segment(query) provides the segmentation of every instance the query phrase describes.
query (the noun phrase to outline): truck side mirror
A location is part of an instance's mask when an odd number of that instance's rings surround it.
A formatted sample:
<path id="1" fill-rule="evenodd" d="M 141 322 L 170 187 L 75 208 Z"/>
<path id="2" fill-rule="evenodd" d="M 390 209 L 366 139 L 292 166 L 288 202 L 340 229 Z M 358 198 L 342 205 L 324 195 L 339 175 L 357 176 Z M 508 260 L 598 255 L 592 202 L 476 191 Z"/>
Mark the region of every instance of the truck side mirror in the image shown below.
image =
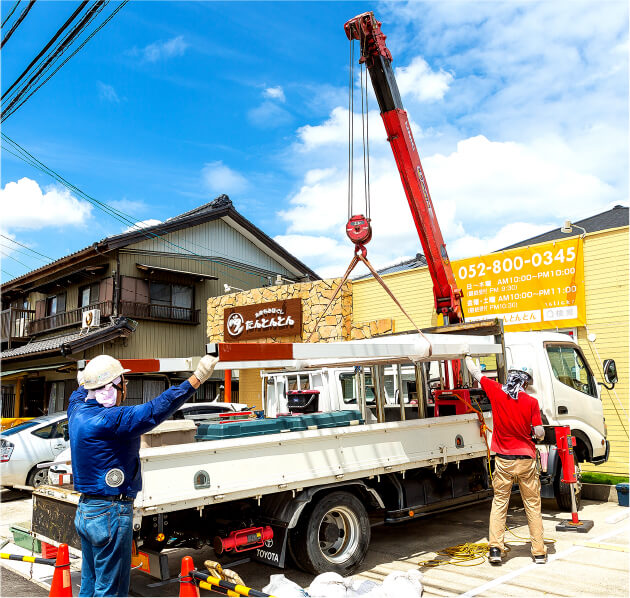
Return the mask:
<path id="1" fill-rule="evenodd" d="M 603 375 L 606 382 L 611 385 L 609 389 L 606 385 L 606 389 L 611 390 L 618 381 L 618 377 L 617 373 L 615 360 L 611 359 L 606 359 L 608 360 L 604 360 L 603 367 Z"/>
<path id="2" fill-rule="evenodd" d="M 65 441 L 69 441 L 69 431 L 67 423 L 62 426 L 64 442 Z"/>

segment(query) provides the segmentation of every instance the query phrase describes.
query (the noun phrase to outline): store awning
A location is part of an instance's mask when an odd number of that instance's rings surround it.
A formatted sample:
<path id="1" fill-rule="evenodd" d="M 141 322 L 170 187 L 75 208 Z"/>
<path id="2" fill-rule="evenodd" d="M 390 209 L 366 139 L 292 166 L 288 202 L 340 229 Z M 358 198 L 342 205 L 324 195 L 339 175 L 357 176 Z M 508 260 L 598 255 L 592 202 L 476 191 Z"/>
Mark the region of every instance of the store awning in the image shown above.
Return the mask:
<path id="1" fill-rule="evenodd" d="M 140 270 L 149 274 L 152 274 L 156 272 L 161 272 L 198 279 L 199 281 L 208 280 L 218 280 L 218 277 L 207 274 L 200 273 L 180 270 L 170 268 L 154 266 L 145 264 L 136 263 L 136 267 Z"/>

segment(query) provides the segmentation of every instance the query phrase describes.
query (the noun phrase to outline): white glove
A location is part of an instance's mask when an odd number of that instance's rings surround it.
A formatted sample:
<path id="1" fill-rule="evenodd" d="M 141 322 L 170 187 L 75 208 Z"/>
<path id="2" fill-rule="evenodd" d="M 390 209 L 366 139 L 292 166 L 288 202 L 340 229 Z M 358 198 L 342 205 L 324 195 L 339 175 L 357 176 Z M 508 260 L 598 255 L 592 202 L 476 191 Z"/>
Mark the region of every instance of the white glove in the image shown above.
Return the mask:
<path id="1" fill-rule="evenodd" d="M 543 439 L 545 435 L 543 426 L 535 426 L 534 429 L 534 434 L 535 436 L 539 441 Z"/>
<path id="2" fill-rule="evenodd" d="M 198 364 L 197 368 L 193 374 L 199 381 L 202 385 L 211 376 L 219 360 L 218 357 L 212 357 L 208 355 L 204 355 L 201 359 Z"/>
<path id="3" fill-rule="evenodd" d="M 77 381 L 79 386 L 83 386 L 84 382 L 84 374 L 83 370 L 78 370 L 77 373 Z"/>
<path id="4" fill-rule="evenodd" d="M 476 364 L 470 356 L 471 355 L 466 355 L 465 360 L 467 369 L 470 373 L 478 382 L 481 380 L 482 374 L 481 370 Z"/>

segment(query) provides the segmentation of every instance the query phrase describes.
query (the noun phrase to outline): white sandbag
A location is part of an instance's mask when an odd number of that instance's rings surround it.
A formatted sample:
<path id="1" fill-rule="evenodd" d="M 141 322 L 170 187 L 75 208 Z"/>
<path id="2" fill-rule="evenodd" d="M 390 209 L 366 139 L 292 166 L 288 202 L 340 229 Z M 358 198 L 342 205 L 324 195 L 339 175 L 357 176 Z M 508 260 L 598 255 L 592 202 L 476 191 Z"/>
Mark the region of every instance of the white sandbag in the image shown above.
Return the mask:
<path id="1" fill-rule="evenodd" d="M 355 596 L 364 597 L 367 595 L 371 596 L 371 592 L 375 591 L 377 589 L 382 592 L 381 585 L 371 580 L 366 580 L 356 577 L 354 577 L 349 580 L 348 590 L 353 592 Z M 351 598 L 348 595 L 347 598 Z M 371 598 L 377 598 L 375 596 Z"/>
<path id="2" fill-rule="evenodd" d="M 270 575 L 270 583 L 261 590 L 264 592 L 274 596 L 277 598 L 302 598 L 310 595 L 296 583 L 288 579 L 282 574 Z"/>
<path id="3" fill-rule="evenodd" d="M 411 570 L 406 572 L 395 572 L 390 574 L 384 579 L 382 587 L 384 593 L 387 598 L 418 598 L 422 596 L 423 592 L 423 587 L 421 582 L 422 578 L 422 572 L 415 570 Z"/>
<path id="4" fill-rule="evenodd" d="M 347 580 L 337 573 L 333 572 L 328 572 L 319 575 L 313 580 L 308 589 L 309 596 L 313 598 L 355 598 L 352 596 L 347 596 Z"/>

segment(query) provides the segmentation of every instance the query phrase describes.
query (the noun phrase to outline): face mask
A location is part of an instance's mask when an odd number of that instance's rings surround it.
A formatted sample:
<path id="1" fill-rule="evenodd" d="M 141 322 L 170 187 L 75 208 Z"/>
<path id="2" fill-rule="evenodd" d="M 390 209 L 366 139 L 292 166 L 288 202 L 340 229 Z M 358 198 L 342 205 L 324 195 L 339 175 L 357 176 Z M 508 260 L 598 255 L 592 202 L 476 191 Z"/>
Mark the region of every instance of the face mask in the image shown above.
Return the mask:
<path id="1" fill-rule="evenodd" d="M 107 408 L 115 406 L 117 401 L 117 390 L 113 385 L 119 385 L 121 381 L 121 377 L 117 377 L 117 378 L 105 386 L 100 388 L 88 391 L 86 399 L 95 399 L 98 403 Z"/>
<path id="2" fill-rule="evenodd" d="M 529 377 L 527 373 L 518 371 L 512 371 L 508 373 L 506 384 L 502 386 L 502 390 L 513 400 L 517 400 L 519 392 L 523 391 L 525 386 L 529 381 Z"/>

